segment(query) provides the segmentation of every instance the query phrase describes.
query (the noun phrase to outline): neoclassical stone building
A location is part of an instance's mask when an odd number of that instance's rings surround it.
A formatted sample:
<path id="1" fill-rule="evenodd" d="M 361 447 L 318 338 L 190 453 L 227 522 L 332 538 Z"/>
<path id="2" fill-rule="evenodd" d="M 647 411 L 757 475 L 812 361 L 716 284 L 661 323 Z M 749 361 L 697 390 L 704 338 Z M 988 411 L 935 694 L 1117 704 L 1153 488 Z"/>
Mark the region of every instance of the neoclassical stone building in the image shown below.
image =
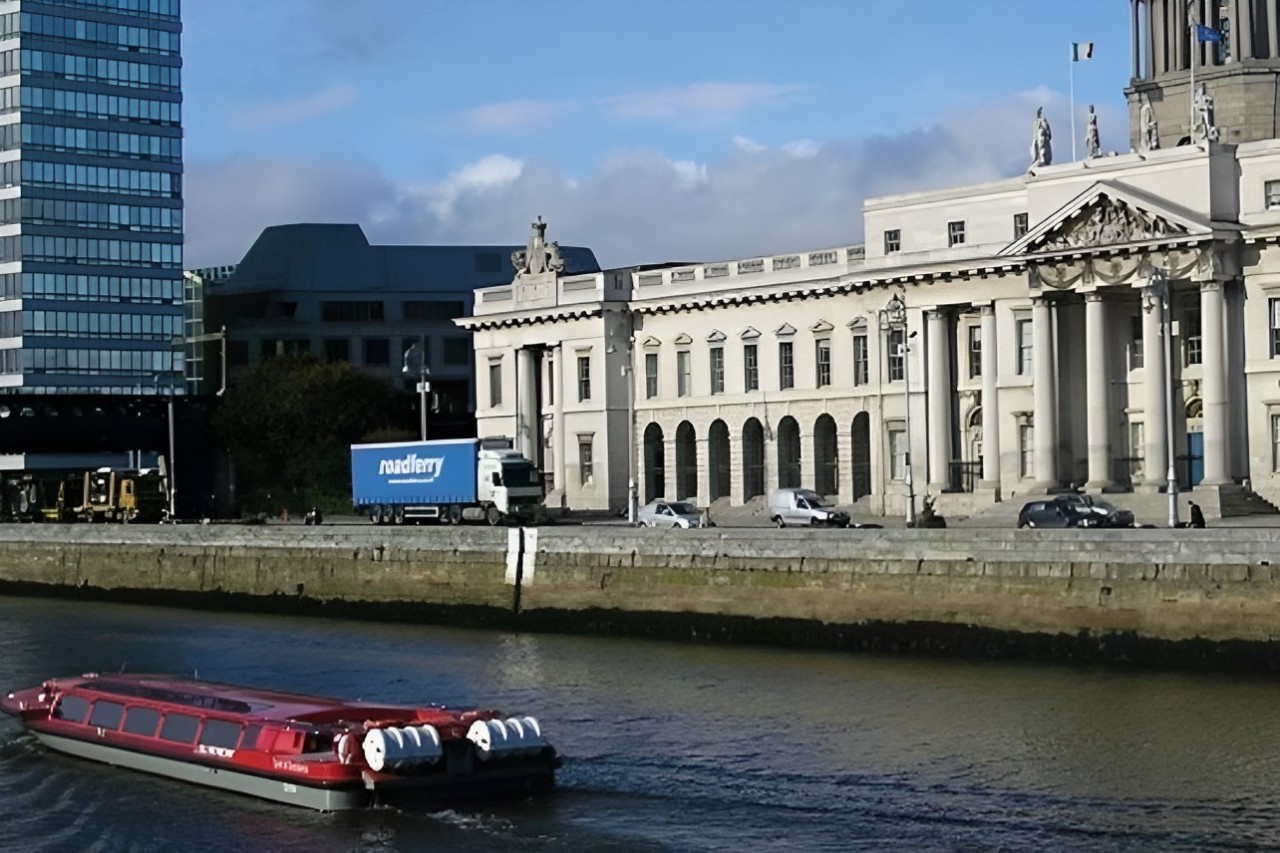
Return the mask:
<path id="1" fill-rule="evenodd" d="M 1182 100 L 1184 145 L 1150 124 L 1176 120 L 1135 109 L 1137 151 L 1073 163 L 1036 165 L 1022 176 L 988 184 L 869 200 L 864 207 L 865 245 L 692 265 L 656 265 L 566 277 L 548 265 L 537 226 L 512 285 L 478 291 L 474 317 L 458 322 L 475 334 L 479 434 L 510 434 L 554 481 L 553 504 L 624 511 L 632 479 L 641 502 L 656 496 L 745 503 L 778 486 L 803 485 L 870 513 L 903 514 L 908 495 L 937 494 L 942 511 L 960 511 L 1075 485 L 1092 492 L 1165 490 L 1169 473 L 1212 514 L 1222 498 L 1247 489 L 1280 503 L 1280 142 L 1252 99 L 1245 116 L 1212 104 L 1215 78 L 1235 87 L 1241 68 L 1204 74 L 1208 121 L 1196 131 L 1184 73 L 1149 58 L 1153 43 L 1136 43 L 1130 99 Z M 1275 89 L 1280 62 L 1257 36 L 1241 69 Z M 1268 31 L 1277 3 L 1239 0 L 1221 8 L 1256 12 L 1250 26 Z M 1134 2 L 1135 17 L 1179 4 Z M 1210 58 L 1214 69 L 1230 64 L 1229 54 Z M 1155 25 L 1178 27 L 1168 15 Z"/>

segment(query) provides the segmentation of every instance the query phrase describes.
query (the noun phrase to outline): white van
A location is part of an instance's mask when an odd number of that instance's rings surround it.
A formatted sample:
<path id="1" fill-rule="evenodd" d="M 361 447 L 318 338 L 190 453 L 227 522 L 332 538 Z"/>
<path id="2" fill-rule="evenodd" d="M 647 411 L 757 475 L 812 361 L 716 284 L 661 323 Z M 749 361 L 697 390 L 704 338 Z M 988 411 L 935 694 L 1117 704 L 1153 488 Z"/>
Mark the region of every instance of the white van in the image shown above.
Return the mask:
<path id="1" fill-rule="evenodd" d="M 770 521 L 780 528 L 788 526 L 805 526 L 848 527 L 850 522 L 850 515 L 827 503 L 813 490 L 798 488 L 782 488 L 771 491 L 769 502 Z"/>

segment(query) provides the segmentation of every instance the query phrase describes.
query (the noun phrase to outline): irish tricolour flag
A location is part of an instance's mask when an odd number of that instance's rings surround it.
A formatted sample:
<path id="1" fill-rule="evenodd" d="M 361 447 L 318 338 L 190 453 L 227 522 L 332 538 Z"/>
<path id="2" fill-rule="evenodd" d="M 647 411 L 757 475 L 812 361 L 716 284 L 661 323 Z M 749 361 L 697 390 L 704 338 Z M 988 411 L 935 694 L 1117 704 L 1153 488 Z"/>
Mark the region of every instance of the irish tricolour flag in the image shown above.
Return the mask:
<path id="1" fill-rule="evenodd" d="M 1094 46 L 1092 42 L 1084 43 L 1072 43 L 1072 61 L 1090 60 L 1092 58 Z"/>

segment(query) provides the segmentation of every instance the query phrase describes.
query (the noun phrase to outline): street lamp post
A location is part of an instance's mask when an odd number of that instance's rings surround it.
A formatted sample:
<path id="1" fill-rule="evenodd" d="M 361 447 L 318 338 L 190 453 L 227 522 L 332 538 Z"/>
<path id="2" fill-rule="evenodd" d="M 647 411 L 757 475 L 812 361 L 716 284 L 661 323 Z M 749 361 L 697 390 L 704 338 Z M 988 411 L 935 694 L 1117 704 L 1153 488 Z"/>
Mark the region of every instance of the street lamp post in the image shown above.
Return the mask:
<path id="1" fill-rule="evenodd" d="M 426 352 L 425 336 L 420 336 L 419 341 L 406 349 L 403 355 L 402 374 L 409 375 L 416 373 L 418 377 L 417 390 L 420 400 L 420 428 L 421 440 L 425 442 L 427 438 L 427 395 L 430 390 L 430 384 L 429 380 L 430 372 L 427 361 Z M 416 359 L 416 369 L 412 366 Z"/>
<path id="2" fill-rule="evenodd" d="M 910 351 L 909 340 L 915 333 L 908 334 L 907 329 L 908 323 L 905 303 L 900 294 L 894 294 L 885 308 L 879 314 L 881 330 L 901 334 L 901 343 L 897 344 L 898 354 L 902 358 L 904 387 L 906 446 L 904 454 L 904 487 L 906 495 L 905 522 L 909 527 L 915 524 L 915 500 L 911 454 L 912 442 L 910 392 L 909 355 Z"/>
<path id="3" fill-rule="evenodd" d="M 636 419 L 635 402 L 636 398 L 634 362 L 634 336 L 628 343 L 628 360 L 623 369 L 628 381 L 628 487 L 627 498 L 629 523 L 633 525 L 637 522 L 638 502 L 635 457 L 635 425 Z"/>
<path id="4" fill-rule="evenodd" d="M 1161 390 L 1164 403 L 1164 420 L 1167 462 L 1166 477 L 1166 489 L 1168 500 L 1168 527 L 1177 527 L 1179 522 L 1177 501 L 1178 495 L 1175 455 L 1176 442 L 1174 432 L 1174 405 L 1172 389 L 1172 321 L 1170 285 L 1164 271 L 1154 270 L 1151 275 L 1144 297 L 1145 310 L 1160 310 L 1160 333 L 1162 340 L 1163 386 Z"/>

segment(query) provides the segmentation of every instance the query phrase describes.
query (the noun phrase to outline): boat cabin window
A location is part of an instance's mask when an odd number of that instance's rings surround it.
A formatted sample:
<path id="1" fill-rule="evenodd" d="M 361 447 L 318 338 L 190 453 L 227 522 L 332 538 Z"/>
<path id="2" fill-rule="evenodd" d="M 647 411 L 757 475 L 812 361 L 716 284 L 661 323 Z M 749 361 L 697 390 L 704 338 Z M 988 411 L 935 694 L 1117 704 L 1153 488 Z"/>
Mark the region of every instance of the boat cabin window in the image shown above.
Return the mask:
<path id="1" fill-rule="evenodd" d="M 160 713 L 155 709 L 143 707 L 132 707 L 127 710 L 123 730 L 127 733 L 151 737 L 155 735 L 159 723 Z"/>
<path id="2" fill-rule="evenodd" d="M 54 710 L 54 717 L 72 722 L 83 723 L 89 709 L 89 702 L 81 697 L 73 695 L 63 695 Z"/>
<path id="3" fill-rule="evenodd" d="M 256 724 L 246 727 L 240 741 L 240 749 L 256 749 L 259 736 L 261 730 L 261 726 Z"/>
<path id="4" fill-rule="evenodd" d="M 237 746 L 241 732 L 241 724 L 220 720 L 206 720 L 199 739 L 199 745 L 233 749 Z"/>
<path id="5" fill-rule="evenodd" d="M 185 714 L 174 713 L 165 715 L 160 734 L 162 739 L 180 743 L 185 743 L 189 744 L 193 742 L 199 725 L 199 718 Z"/>
<path id="6" fill-rule="evenodd" d="M 118 728 L 124 715 L 124 707 L 121 703 L 103 700 L 94 701 L 92 712 L 88 721 L 90 726 L 113 730 Z"/>

